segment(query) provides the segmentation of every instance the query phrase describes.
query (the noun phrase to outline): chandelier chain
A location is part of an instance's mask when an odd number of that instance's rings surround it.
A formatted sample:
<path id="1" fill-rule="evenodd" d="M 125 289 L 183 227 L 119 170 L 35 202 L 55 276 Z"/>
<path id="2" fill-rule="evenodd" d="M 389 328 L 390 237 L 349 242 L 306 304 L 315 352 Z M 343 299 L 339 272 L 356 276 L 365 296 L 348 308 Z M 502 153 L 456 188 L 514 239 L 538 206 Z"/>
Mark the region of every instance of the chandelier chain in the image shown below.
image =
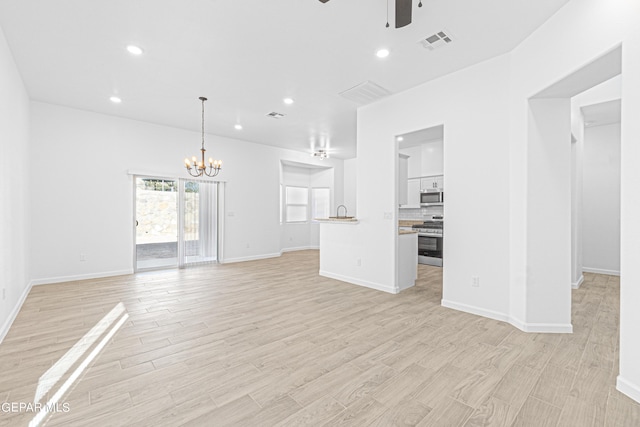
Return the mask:
<path id="1" fill-rule="evenodd" d="M 202 103 L 202 119 L 201 123 L 202 139 L 202 147 L 204 150 L 204 127 L 205 113 L 205 109 L 204 104 L 206 99 L 207 98 L 201 97 Z"/>

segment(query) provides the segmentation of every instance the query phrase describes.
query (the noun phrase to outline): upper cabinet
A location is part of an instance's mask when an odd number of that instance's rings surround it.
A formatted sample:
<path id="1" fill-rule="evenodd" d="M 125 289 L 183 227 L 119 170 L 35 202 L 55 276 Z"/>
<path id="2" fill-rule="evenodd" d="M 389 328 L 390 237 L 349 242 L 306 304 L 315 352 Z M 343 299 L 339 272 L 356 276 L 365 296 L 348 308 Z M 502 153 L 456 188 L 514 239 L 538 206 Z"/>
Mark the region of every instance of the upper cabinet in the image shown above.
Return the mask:
<path id="1" fill-rule="evenodd" d="M 444 125 L 440 125 L 396 136 L 400 158 L 398 187 L 397 191 L 400 208 L 410 208 L 415 209 L 420 208 L 421 192 L 443 190 L 444 186 L 444 143 Z"/>
<path id="2" fill-rule="evenodd" d="M 400 207 L 405 208 L 420 208 L 420 196 L 421 178 L 416 178 L 414 179 L 409 179 L 407 183 L 407 189 L 408 193 L 406 205 Z"/>
<path id="3" fill-rule="evenodd" d="M 409 167 L 410 157 L 403 154 L 399 154 L 398 165 L 398 203 L 400 207 L 404 209 L 409 208 L 420 208 L 420 178 L 408 179 L 407 178 Z"/>
<path id="4" fill-rule="evenodd" d="M 423 143 L 421 147 L 422 148 L 421 175 L 423 177 L 428 176 L 443 175 L 444 171 L 443 140 L 434 141 Z"/>
<path id="5" fill-rule="evenodd" d="M 420 179 L 420 190 L 424 192 L 430 190 L 444 190 L 444 175 L 439 175 L 437 176 L 433 176 L 425 177 Z"/>
<path id="6" fill-rule="evenodd" d="M 418 145 L 404 148 L 400 148 L 400 153 L 404 154 L 409 156 L 408 163 L 408 178 L 416 178 L 428 176 L 443 175 L 443 140 L 436 141 L 427 141 Z"/>

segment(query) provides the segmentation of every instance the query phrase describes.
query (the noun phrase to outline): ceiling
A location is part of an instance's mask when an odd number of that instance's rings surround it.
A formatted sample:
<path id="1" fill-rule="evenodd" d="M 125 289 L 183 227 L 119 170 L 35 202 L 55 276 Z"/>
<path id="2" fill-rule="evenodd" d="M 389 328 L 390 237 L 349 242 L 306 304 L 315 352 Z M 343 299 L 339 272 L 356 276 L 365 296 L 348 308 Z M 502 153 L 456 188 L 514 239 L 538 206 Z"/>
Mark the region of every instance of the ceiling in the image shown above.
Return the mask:
<path id="1" fill-rule="evenodd" d="M 427 128 L 397 136 L 396 140 L 400 149 L 404 149 L 421 145 L 424 143 L 434 141 L 441 141 L 444 137 L 444 125 L 441 125 Z"/>
<path id="2" fill-rule="evenodd" d="M 386 28 L 386 0 L 334 0 L 324 4 L 316 0 L 181 0 L 95 0 L 1 0 L 0 22 L 31 99 L 107 114 L 197 131 L 200 127 L 200 96 L 207 96 L 206 132 L 307 152 L 324 147 L 336 158 L 350 158 L 356 156 L 356 104 L 337 94 L 369 79 L 394 93 L 509 51 L 569 0 L 423 0 L 423 8 L 414 7 L 412 24 L 401 29 Z M 423 48 L 418 41 L 443 29 L 453 37 L 453 42 L 434 51 Z M 144 48 L 144 55 L 134 57 L 124 49 L 130 43 Z M 388 58 L 378 59 L 374 53 L 381 47 L 391 50 Z M 273 110 L 286 116 L 276 120 L 265 115 Z M 108 99 L 116 94 L 123 102 L 115 105 Z M 291 106 L 282 102 L 286 96 L 296 100 Z M 242 124 L 243 130 L 234 130 L 234 124 Z M 176 144 L 191 144 L 195 141 L 176 141 Z"/>

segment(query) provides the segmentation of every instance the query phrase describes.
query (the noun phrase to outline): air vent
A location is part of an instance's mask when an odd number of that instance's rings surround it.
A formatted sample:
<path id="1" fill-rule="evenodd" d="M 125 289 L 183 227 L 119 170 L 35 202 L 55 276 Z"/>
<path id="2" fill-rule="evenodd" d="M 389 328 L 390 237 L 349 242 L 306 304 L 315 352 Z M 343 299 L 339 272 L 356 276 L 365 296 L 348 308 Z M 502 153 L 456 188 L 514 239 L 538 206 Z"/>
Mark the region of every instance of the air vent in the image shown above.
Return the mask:
<path id="1" fill-rule="evenodd" d="M 271 112 L 266 115 L 269 117 L 273 117 L 271 118 L 279 119 L 284 117 L 284 114 L 279 113 L 275 112 Z"/>
<path id="2" fill-rule="evenodd" d="M 390 91 L 371 81 L 366 81 L 338 94 L 351 101 L 361 105 L 365 105 L 392 94 Z"/>
<path id="3" fill-rule="evenodd" d="M 423 39 L 418 42 L 425 48 L 430 50 L 434 50 L 438 48 L 442 47 L 452 42 L 453 40 L 450 33 L 444 31 L 440 31 Z"/>

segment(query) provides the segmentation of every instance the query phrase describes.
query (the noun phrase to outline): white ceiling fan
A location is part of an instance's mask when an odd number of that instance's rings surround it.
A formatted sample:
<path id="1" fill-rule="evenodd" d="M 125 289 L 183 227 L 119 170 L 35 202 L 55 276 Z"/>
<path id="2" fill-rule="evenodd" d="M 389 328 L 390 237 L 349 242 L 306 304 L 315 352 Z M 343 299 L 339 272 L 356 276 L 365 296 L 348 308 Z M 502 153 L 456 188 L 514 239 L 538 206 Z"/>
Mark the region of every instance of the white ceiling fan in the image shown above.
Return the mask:
<path id="1" fill-rule="evenodd" d="M 409 25 L 412 21 L 412 0 L 395 0 L 395 28 L 400 28 Z M 418 7 L 422 7 L 422 2 L 423 1 L 419 0 Z M 330 0 L 318 0 L 323 3 L 326 3 Z M 386 26 L 389 27 L 389 23 L 387 22 Z"/>

